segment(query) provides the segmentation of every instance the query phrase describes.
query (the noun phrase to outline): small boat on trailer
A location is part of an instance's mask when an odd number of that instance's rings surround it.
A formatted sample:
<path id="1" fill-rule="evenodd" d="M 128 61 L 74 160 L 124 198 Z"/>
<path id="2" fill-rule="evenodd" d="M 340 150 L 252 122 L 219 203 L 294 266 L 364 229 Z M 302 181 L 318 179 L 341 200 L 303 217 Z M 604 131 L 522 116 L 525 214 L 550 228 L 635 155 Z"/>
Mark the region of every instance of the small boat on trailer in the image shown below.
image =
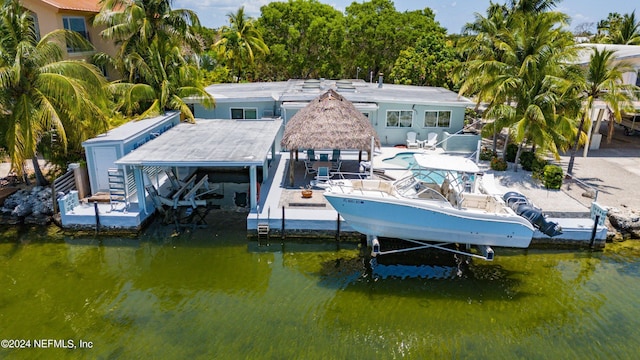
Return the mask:
<path id="1" fill-rule="evenodd" d="M 374 256 L 405 251 L 434 248 L 489 260 L 493 259 L 493 247 L 528 248 L 536 227 L 551 237 L 561 232 L 557 224 L 546 221 L 540 210 L 532 206 L 523 195 L 509 192 L 503 197 L 483 191 L 482 174 L 476 164 L 466 158 L 444 155 L 415 153 L 415 163 L 406 177 L 393 181 L 377 179 L 342 180 L 331 183 L 324 193 L 325 198 L 344 219 L 357 231 L 366 235 Z M 386 237 L 403 239 L 415 246 L 384 252 L 377 237 Z M 466 250 L 451 249 L 451 244 L 466 245 Z M 470 251 L 472 245 L 479 249 L 480 255 Z"/>

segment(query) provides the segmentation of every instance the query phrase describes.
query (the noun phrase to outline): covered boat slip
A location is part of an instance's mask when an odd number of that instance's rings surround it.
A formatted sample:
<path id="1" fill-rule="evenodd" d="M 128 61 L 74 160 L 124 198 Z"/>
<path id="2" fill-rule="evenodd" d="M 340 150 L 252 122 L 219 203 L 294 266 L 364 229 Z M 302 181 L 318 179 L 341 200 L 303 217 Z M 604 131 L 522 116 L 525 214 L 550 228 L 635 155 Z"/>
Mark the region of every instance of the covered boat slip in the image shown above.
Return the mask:
<path id="1" fill-rule="evenodd" d="M 258 202 L 258 167 L 263 169 L 262 179 L 269 177 L 269 162 L 276 153 L 276 141 L 283 122 L 279 119 L 267 119 L 265 120 L 197 120 L 195 124 L 182 123 L 167 132 L 166 136 L 159 137 L 145 144 L 116 161 L 116 165 L 123 167 L 128 171 L 132 171 L 135 183 L 138 202 L 145 213 L 152 213 L 157 206 L 146 197 L 146 192 L 153 192 L 152 185 L 161 195 L 162 184 L 171 183 L 171 171 L 167 172 L 166 169 L 174 169 L 177 179 L 172 179 L 184 182 L 185 186 L 194 179 L 193 175 L 199 171 L 210 171 L 215 176 L 215 169 L 227 169 L 232 168 L 249 169 L 249 179 L 250 209 L 256 210 Z M 179 205 L 185 204 L 194 207 L 203 204 L 192 199 L 169 199 Z M 195 191 L 181 190 L 181 185 L 176 193 L 195 195 Z M 211 173 L 197 179 L 195 183 L 200 184 L 205 176 L 211 181 Z M 206 192 L 206 186 L 202 186 Z"/>

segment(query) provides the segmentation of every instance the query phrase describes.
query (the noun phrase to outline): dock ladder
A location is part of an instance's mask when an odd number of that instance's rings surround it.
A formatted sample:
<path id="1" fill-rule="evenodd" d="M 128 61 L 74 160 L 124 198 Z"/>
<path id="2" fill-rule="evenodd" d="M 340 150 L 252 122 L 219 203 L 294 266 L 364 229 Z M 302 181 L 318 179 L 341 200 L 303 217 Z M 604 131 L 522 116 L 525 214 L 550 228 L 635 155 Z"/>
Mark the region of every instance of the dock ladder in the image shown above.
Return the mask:
<path id="1" fill-rule="evenodd" d="M 111 211 L 115 210 L 118 206 L 118 204 L 124 204 L 124 210 L 126 211 L 128 207 L 128 203 L 126 193 L 126 184 L 124 171 L 122 169 L 114 168 L 110 168 L 108 171 L 109 193 L 109 198 L 111 207 Z"/>
<path id="2" fill-rule="evenodd" d="M 257 231 L 259 239 L 263 239 L 264 238 L 268 239 L 269 238 L 270 228 L 268 223 L 262 223 L 257 225 Z"/>
<path id="3" fill-rule="evenodd" d="M 260 215 L 260 206 L 258 206 L 257 209 L 257 215 L 258 215 L 257 219 L 258 223 L 257 228 L 258 240 L 259 244 L 262 244 L 262 240 L 265 239 L 267 244 L 270 236 L 270 228 L 269 224 L 270 214 L 270 208 L 268 208 L 268 215 L 266 220 L 268 221 L 264 222 L 260 222 L 259 213 Z"/>

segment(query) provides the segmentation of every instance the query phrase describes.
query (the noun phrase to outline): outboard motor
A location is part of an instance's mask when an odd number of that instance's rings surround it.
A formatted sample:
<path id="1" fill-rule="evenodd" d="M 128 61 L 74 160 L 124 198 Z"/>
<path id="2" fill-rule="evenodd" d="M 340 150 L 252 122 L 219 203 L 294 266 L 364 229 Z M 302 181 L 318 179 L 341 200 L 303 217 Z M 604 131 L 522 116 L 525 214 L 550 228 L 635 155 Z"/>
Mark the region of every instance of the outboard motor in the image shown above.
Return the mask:
<path id="1" fill-rule="evenodd" d="M 558 224 L 547 220 L 540 209 L 533 206 L 524 195 L 516 192 L 508 192 L 503 195 L 503 199 L 511 209 L 512 209 L 519 215 L 526 219 L 539 230 L 543 233 L 551 237 L 561 234 L 562 230 Z"/>
<path id="2" fill-rule="evenodd" d="M 524 195 L 517 192 L 511 191 L 509 192 L 508 192 L 503 195 L 503 199 L 506 203 L 513 211 L 517 212 L 517 208 L 521 205 L 523 204 L 530 205 L 528 200 Z"/>

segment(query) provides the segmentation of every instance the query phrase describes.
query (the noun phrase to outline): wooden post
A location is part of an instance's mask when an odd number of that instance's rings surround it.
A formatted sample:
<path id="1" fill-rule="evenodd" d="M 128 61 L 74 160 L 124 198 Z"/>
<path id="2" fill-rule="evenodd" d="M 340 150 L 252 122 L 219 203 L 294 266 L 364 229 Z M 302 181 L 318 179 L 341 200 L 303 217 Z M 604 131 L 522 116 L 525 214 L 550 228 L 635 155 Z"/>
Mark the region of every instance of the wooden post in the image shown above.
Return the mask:
<path id="1" fill-rule="evenodd" d="M 594 224 L 591 235 L 590 244 L 590 248 L 592 248 L 593 249 L 595 241 L 595 237 L 599 221 L 600 216 L 598 215 L 596 215 L 594 220 Z"/>
<path id="2" fill-rule="evenodd" d="M 96 220 L 96 231 L 95 229 L 96 234 L 98 234 L 100 230 L 100 222 L 99 215 L 98 202 L 94 200 L 95 222 Z"/>
<path id="3" fill-rule="evenodd" d="M 293 150 L 291 150 L 290 153 L 290 159 L 289 164 L 290 176 L 289 174 L 290 180 L 290 186 L 293 186 L 294 184 L 294 166 L 295 166 Z"/>
<path id="4" fill-rule="evenodd" d="M 284 241 L 285 235 L 285 208 L 286 207 L 282 206 L 282 212 L 281 229 L 281 237 Z"/>
<path id="5" fill-rule="evenodd" d="M 52 199 L 52 205 L 53 213 L 56 214 L 57 214 L 59 210 L 57 200 L 57 196 L 55 180 L 51 183 Z"/>
<path id="6" fill-rule="evenodd" d="M 340 239 L 340 214 L 338 214 L 337 217 L 337 223 L 336 236 L 336 240 L 339 241 Z"/>

